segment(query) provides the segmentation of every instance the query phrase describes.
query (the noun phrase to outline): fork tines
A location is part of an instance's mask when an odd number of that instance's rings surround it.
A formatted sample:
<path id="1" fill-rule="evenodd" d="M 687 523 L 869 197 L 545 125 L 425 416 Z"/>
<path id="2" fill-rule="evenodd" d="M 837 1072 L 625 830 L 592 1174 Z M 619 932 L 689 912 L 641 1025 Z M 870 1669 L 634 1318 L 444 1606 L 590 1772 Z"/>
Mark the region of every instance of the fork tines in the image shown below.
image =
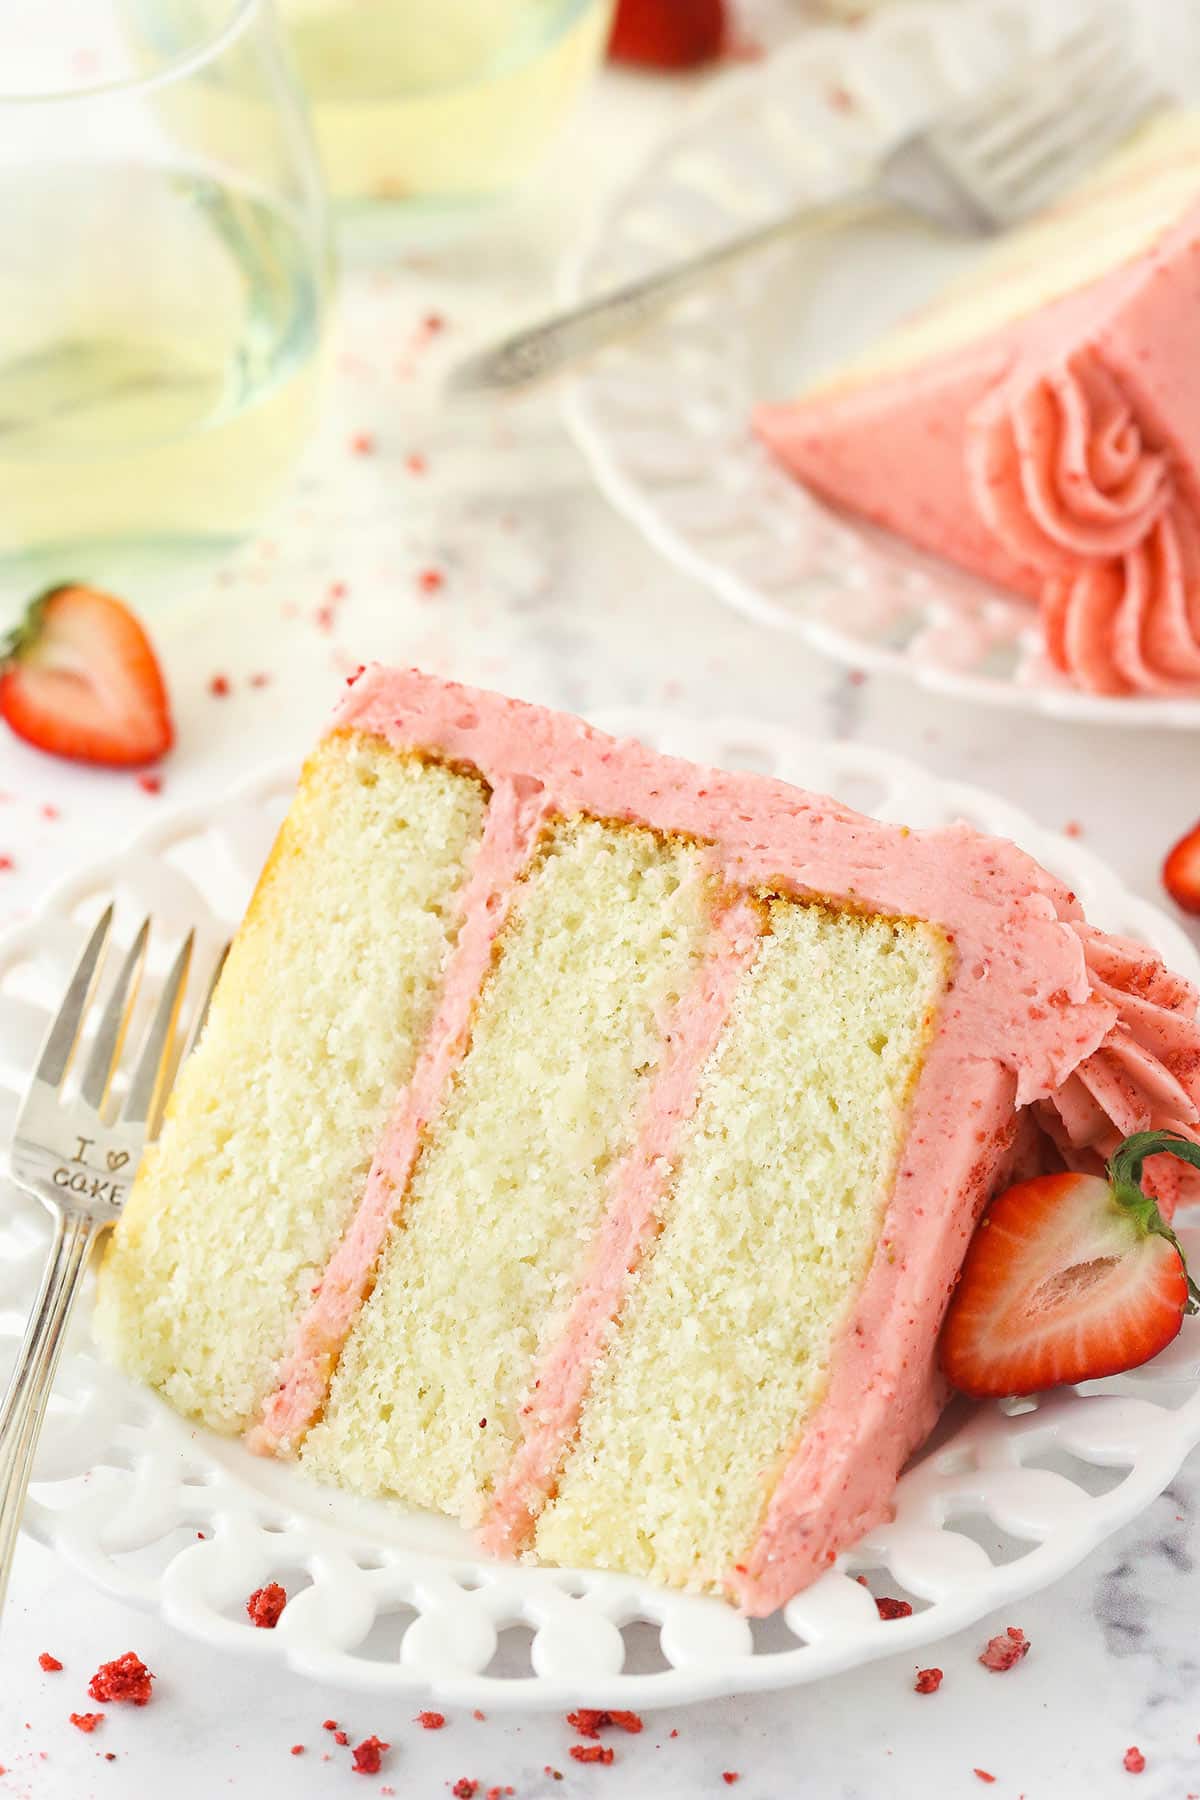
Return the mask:
<path id="1" fill-rule="evenodd" d="M 1125 138 L 1165 97 L 1161 84 L 1136 55 L 1130 39 L 1128 18 L 1109 6 L 1101 6 L 1044 52 L 1015 69 L 1011 77 L 953 109 L 929 130 L 928 140 L 999 219 L 1008 222 L 1039 211 Z"/>
<path id="2" fill-rule="evenodd" d="M 176 953 L 141 1039 L 127 1089 L 116 1104 L 110 1106 L 113 1082 L 130 1027 L 149 948 L 152 920 L 145 918 L 126 953 L 102 1009 L 79 1082 L 79 1101 L 99 1116 L 111 1110 L 110 1122 L 144 1127 L 153 1136 L 162 1106 L 180 1064 L 199 1038 L 227 950 L 221 952 L 201 998 L 185 1043 L 180 1042 L 179 1024 L 195 948 L 195 931 L 189 931 Z M 110 904 L 92 929 L 47 1036 L 18 1125 L 28 1131 L 30 1109 L 37 1100 L 59 1102 L 82 1036 L 85 1018 L 95 996 L 112 932 L 115 908 Z"/>

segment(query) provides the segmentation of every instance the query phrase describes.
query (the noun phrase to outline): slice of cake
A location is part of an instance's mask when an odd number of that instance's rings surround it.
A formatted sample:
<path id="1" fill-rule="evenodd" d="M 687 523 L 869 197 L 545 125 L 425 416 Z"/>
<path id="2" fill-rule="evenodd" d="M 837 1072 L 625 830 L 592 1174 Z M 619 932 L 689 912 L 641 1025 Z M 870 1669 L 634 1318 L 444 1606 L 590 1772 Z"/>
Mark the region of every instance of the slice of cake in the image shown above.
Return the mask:
<path id="1" fill-rule="evenodd" d="M 1004 237 L 926 310 L 792 403 L 758 408 L 754 428 L 790 471 L 818 494 L 984 577 L 1038 600 L 1051 661 L 1079 686 L 1099 693 L 1176 693 L 1200 689 L 1200 368 L 1193 350 L 1200 330 L 1200 115 L 1174 111 L 1157 117 L 1054 212 Z"/>
<path id="2" fill-rule="evenodd" d="M 372 668 L 357 679 L 313 757 L 230 956 L 208 1022 L 114 1235 L 100 1276 L 96 1329 L 110 1355 L 192 1417 L 347 1488 L 443 1510 L 472 1526 L 495 1553 L 630 1571 L 771 1611 L 886 1512 L 898 1469 L 934 1423 L 943 1395 L 934 1357 L 939 1325 L 978 1212 L 1044 1113 L 1066 1158 L 1088 1168 L 1131 1124 L 1197 1130 L 1200 1086 L 1196 996 L 1144 950 L 1089 930 L 1073 895 L 1013 846 L 966 828 L 913 833 L 764 777 L 702 769 L 605 736 L 575 719 L 413 673 Z"/>

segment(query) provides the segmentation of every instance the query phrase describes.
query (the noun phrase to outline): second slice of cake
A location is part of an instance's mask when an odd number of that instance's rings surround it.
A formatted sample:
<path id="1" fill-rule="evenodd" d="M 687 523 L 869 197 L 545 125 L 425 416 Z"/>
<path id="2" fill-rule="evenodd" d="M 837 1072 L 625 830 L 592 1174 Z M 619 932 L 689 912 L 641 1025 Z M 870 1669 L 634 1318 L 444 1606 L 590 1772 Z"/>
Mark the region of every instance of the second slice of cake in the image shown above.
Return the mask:
<path id="1" fill-rule="evenodd" d="M 817 494 L 1040 604 L 1045 642 L 1052 662 L 1079 687 L 1103 694 L 1200 692 L 1200 380 L 1195 349 L 1200 333 L 1200 115 L 1174 111 L 1157 118 L 1052 213 L 1006 235 L 918 316 L 793 401 L 759 407 L 754 427 L 782 463 Z"/>

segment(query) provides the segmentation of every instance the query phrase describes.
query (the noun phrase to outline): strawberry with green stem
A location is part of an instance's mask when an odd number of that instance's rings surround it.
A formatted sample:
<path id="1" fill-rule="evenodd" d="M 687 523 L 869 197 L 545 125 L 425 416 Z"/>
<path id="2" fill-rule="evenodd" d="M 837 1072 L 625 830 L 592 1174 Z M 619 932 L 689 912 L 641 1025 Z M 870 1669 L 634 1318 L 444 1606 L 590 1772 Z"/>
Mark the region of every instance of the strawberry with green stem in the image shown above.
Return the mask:
<path id="1" fill-rule="evenodd" d="M 954 1387 L 973 1398 L 1018 1395 L 1122 1372 L 1149 1360 L 1176 1337 L 1185 1314 L 1200 1311 L 1200 1292 L 1189 1276 L 1180 1244 L 1155 1202 L 1141 1187 L 1143 1167 L 1149 1157 L 1166 1153 L 1200 1169 L 1200 1146 L 1175 1131 L 1144 1131 L 1126 1138 L 1107 1162 L 1107 1178 L 1068 1172 L 1037 1177 L 1009 1188 L 993 1202 L 972 1239 L 944 1325 L 940 1349 L 943 1369 Z"/>

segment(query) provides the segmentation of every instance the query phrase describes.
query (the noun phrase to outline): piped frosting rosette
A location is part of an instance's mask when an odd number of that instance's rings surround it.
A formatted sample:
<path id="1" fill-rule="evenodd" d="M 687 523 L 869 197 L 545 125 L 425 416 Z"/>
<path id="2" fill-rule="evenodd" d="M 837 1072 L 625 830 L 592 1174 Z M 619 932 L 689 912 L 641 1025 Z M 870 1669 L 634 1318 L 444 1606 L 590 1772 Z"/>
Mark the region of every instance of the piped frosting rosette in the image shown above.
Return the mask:
<path id="1" fill-rule="evenodd" d="M 1200 688 L 1200 522 L 1191 501 L 1180 489 L 1169 455 L 1151 444 L 1116 378 L 1094 351 L 1081 351 L 1031 377 L 1018 368 L 976 409 L 967 438 L 968 469 L 974 503 L 1007 552 L 1040 576 L 1042 619 L 1048 652 L 1055 665 L 1081 687 L 1099 693 L 1179 693 Z"/>
<path id="2" fill-rule="evenodd" d="M 1040 1122 L 1069 1166 L 1094 1172 L 1126 1135 L 1149 1129 L 1170 1129 L 1200 1142 L 1200 1023 L 1197 1019 L 1198 991 L 1187 981 L 1169 972 L 1150 949 L 1133 941 L 1105 934 L 1076 919 L 1069 923 L 1080 939 L 1094 996 L 1115 1008 L 1117 1016 L 1103 1041 L 1037 1109 Z M 1168 1212 L 1179 1204 L 1200 1202 L 1200 1175 L 1168 1156 L 1157 1156 L 1146 1164 L 1147 1183 Z"/>

